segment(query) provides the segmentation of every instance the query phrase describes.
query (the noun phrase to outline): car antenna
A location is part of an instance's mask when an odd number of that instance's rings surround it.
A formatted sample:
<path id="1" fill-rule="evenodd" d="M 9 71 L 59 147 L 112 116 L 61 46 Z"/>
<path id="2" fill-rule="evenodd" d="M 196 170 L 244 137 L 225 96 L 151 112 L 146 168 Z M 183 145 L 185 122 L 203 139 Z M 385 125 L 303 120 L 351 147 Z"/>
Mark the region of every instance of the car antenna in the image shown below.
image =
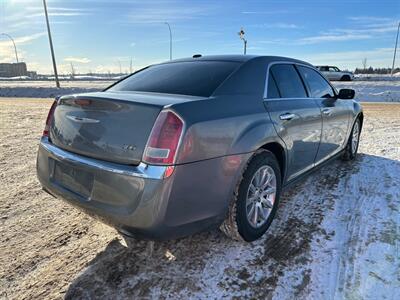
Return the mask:
<path id="1" fill-rule="evenodd" d="M 203 56 L 200 54 L 195 54 L 194 53 L 193 58 L 199 58 Z"/>

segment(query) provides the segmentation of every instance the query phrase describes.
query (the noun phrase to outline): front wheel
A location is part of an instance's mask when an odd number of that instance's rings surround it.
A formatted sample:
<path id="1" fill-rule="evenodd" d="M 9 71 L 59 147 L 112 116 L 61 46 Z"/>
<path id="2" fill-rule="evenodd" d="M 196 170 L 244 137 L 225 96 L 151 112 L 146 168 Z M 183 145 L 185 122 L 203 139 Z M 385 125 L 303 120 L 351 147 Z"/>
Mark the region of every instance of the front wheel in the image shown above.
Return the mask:
<path id="1" fill-rule="evenodd" d="M 275 156 L 269 151 L 264 150 L 255 154 L 249 163 L 245 171 L 234 195 L 234 198 L 230 206 L 228 216 L 221 226 L 221 230 L 230 237 L 237 240 L 253 241 L 261 237 L 268 229 L 273 219 L 276 212 L 281 191 L 281 174 L 278 162 Z"/>
<path id="2" fill-rule="evenodd" d="M 361 132 L 361 123 L 359 118 L 357 118 L 353 126 L 348 142 L 346 146 L 345 151 L 342 157 L 343 160 L 347 161 L 355 159 L 358 150 L 360 134 Z"/>

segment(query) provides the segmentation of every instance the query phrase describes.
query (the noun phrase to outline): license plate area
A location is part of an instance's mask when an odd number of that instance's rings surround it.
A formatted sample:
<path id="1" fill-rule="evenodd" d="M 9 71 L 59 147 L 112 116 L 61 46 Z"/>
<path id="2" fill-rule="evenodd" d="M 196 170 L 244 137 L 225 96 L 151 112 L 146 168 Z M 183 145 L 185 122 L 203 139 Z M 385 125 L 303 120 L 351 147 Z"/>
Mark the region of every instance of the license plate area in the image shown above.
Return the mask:
<path id="1" fill-rule="evenodd" d="M 54 170 L 52 178 L 53 182 L 58 185 L 85 198 L 89 199 L 92 192 L 93 185 L 94 179 L 94 175 L 92 172 L 81 169 L 58 161 L 54 161 Z"/>

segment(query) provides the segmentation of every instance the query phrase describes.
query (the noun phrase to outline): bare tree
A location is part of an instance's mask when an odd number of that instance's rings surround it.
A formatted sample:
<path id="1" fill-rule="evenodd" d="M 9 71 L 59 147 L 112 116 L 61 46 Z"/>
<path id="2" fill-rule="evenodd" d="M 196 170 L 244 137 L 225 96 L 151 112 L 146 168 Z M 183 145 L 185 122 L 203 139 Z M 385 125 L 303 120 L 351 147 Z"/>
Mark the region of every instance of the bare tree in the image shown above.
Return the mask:
<path id="1" fill-rule="evenodd" d="M 70 62 L 71 70 L 71 79 L 74 79 L 76 72 L 75 74 L 75 69 L 72 63 L 73 62 Z"/>
<path id="2" fill-rule="evenodd" d="M 367 66 L 367 58 L 363 58 L 362 61 L 363 69 L 366 70 Z"/>

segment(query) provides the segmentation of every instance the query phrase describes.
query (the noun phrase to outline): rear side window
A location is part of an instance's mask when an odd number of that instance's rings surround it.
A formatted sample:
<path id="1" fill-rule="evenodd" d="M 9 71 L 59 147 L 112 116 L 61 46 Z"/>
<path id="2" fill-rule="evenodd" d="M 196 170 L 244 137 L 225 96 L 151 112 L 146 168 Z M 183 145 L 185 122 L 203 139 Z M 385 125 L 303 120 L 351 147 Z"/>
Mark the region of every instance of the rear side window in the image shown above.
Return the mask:
<path id="1" fill-rule="evenodd" d="M 184 62 L 170 63 L 151 66 L 128 77 L 110 88 L 109 91 L 134 91 L 162 93 L 209 97 L 225 79 L 239 67 L 240 63 L 236 62 L 212 61 L 198 61 L 196 62 Z"/>
<path id="2" fill-rule="evenodd" d="M 335 95 L 332 88 L 327 82 L 319 73 L 314 70 L 313 69 L 301 66 L 297 66 L 304 80 L 308 86 L 310 90 L 311 95 L 310 96 L 314 98 L 331 98 L 335 96 Z"/>
<path id="3" fill-rule="evenodd" d="M 270 68 L 270 72 L 273 76 L 275 80 L 279 91 L 282 98 L 303 98 L 307 97 L 307 95 L 300 77 L 298 73 L 295 69 L 293 65 L 289 64 L 283 64 L 279 65 L 274 65 Z"/>
<path id="4" fill-rule="evenodd" d="M 272 74 L 270 73 L 268 77 L 268 85 L 267 98 L 273 99 L 274 98 L 280 98 L 280 95 L 278 89 L 276 85 L 275 79 L 274 79 Z"/>

